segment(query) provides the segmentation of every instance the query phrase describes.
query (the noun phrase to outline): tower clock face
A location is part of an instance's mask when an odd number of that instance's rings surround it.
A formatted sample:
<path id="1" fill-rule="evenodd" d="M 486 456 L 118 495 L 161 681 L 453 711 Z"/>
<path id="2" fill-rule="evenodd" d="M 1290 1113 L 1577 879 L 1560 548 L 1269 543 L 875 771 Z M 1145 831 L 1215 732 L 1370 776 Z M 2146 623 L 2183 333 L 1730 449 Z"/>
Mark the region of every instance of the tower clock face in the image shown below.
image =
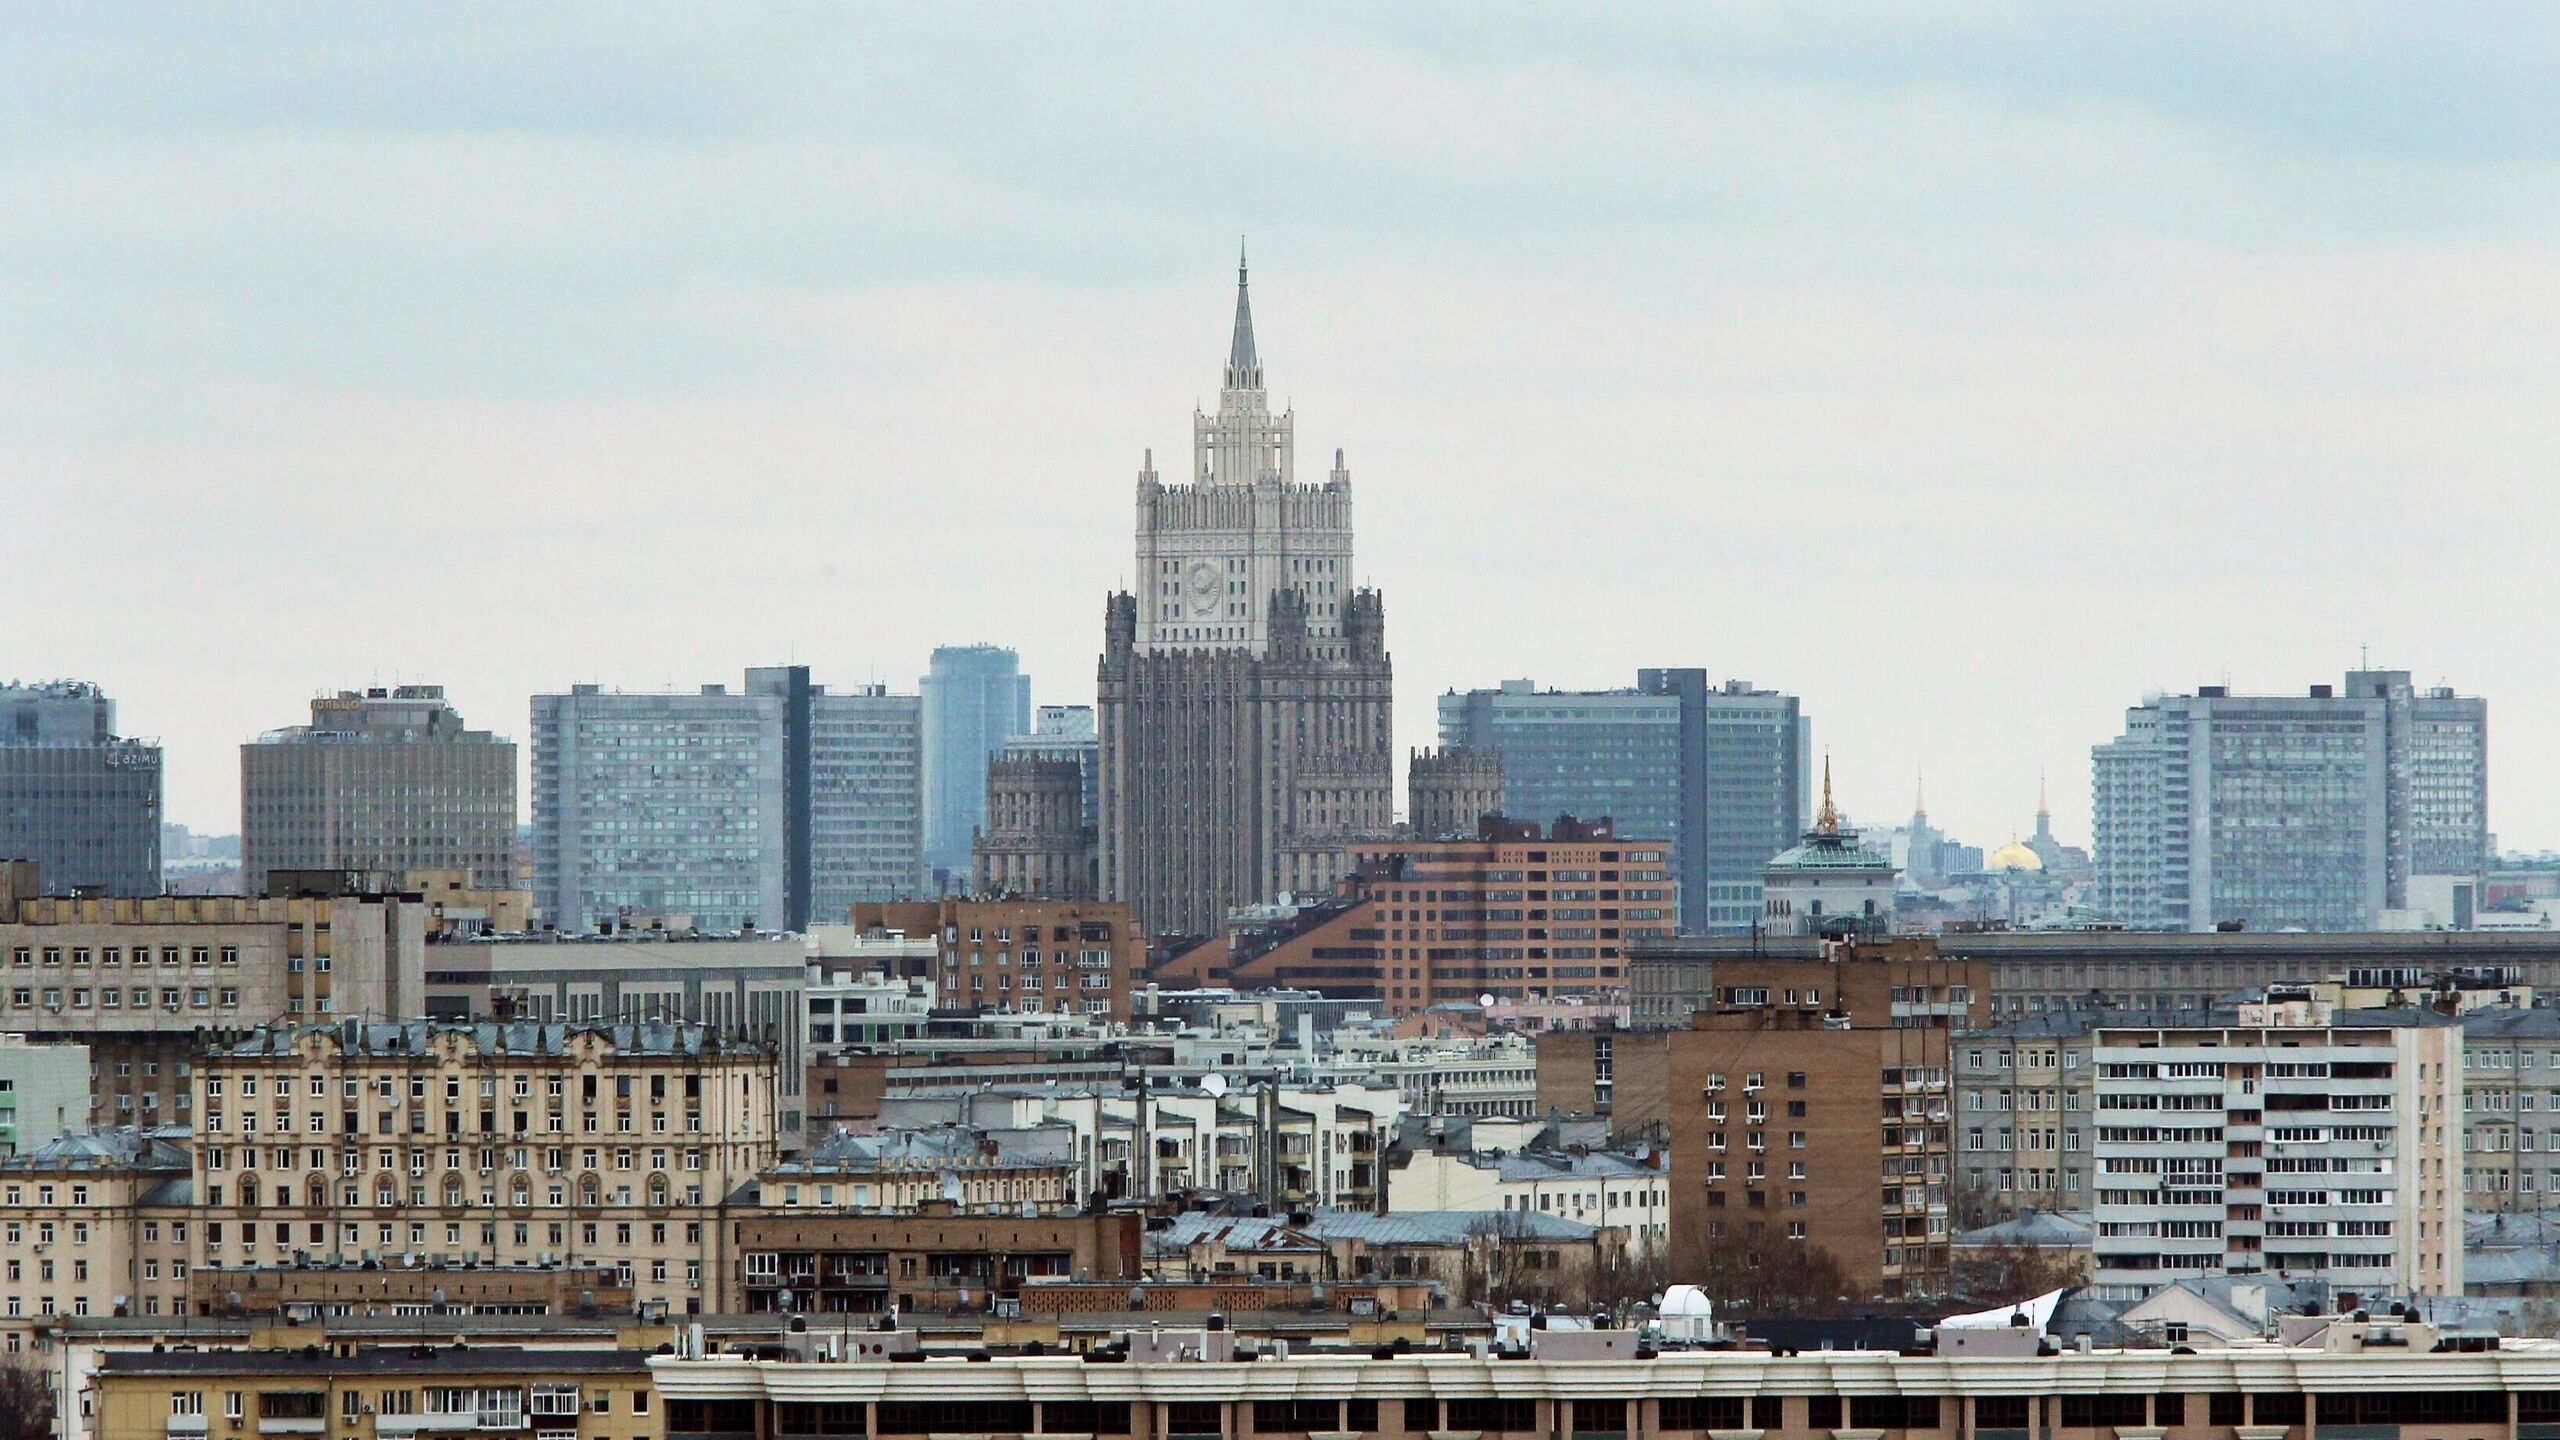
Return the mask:
<path id="1" fill-rule="evenodd" d="M 1191 606 L 1198 613 L 1207 614 L 1213 611 L 1218 603 L 1219 571 L 1212 562 L 1203 560 L 1193 563 L 1187 575 Z"/>

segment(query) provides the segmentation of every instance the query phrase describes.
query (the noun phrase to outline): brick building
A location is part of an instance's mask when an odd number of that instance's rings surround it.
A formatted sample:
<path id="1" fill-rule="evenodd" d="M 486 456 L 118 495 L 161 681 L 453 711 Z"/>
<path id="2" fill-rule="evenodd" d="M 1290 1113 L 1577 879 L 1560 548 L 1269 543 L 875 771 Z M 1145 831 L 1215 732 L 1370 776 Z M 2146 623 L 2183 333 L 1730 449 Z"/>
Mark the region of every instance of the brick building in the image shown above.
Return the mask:
<path id="1" fill-rule="evenodd" d="M 1953 1188 L 1950 1037 L 1982 1020 L 1988 1004 L 1979 965 L 1941 958 L 1926 940 L 1833 946 L 1817 961 L 1770 960 L 1721 966 L 1713 1006 L 1694 1015 L 1691 1030 L 1667 1032 L 1673 1250 L 1792 1245 L 1819 1247 L 1837 1260 L 1853 1296 L 1941 1294 L 1948 1280 Z"/>
<path id="2" fill-rule="evenodd" d="M 1375 1000 L 1392 1016 L 1412 1015 L 1438 1004 L 1473 1002 L 1482 994 L 1512 1000 L 1623 992 L 1627 945 L 1673 932 L 1678 898 L 1663 842 L 1617 838 L 1608 819 L 1580 822 L 1562 816 L 1543 833 L 1539 826 L 1491 817 L 1473 840 L 1400 840 L 1352 845 L 1352 872 L 1334 899 L 1287 914 L 1240 916 L 1224 947 L 1178 957 L 1159 977 L 1242 988 L 1303 987 L 1341 998 Z"/>
<path id="3" fill-rule="evenodd" d="M 1111 902 L 1013 898 L 973 899 L 946 897 L 938 901 L 856 904 L 850 911 L 854 928 L 937 936 L 932 974 L 937 1012 L 1081 1014 L 1097 1024 L 1125 1024 L 1130 1017 L 1130 991 L 1145 967 L 1146 939 L 1127 905 Z"/>

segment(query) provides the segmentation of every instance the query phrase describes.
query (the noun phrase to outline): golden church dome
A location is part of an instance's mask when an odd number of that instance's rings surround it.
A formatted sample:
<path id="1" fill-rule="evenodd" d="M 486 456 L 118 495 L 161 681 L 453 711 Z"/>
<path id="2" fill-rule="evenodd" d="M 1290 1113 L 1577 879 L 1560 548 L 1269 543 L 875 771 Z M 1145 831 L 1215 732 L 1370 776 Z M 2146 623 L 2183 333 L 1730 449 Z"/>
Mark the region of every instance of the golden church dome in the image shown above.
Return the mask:
<path id="1" fill-rule="evenodd" d="M 1986 868 L 1993 872 L 2008 870 L 2041 871 L 2043 865 L 2040 856 L 2025 844 L 2014 841 L 1993 852 L 1986 860 Z"/>

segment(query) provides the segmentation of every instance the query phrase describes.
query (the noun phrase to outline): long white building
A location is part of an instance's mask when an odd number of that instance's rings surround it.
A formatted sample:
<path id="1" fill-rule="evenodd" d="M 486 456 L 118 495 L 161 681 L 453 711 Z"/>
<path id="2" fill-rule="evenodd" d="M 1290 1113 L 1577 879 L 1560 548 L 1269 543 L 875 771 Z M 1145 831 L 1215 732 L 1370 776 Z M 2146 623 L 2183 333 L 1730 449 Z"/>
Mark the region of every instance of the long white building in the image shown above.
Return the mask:
<path id="1" fill-rule="evenodd" d="M 2277 990 L 2268 1002 L 2243 1006 L 2240 1025 L 2181 1028 L 2100 1028 L 2095 1038 L 2094 1281 L 2105 1298 L 2140 1299 L 2179 1279 L 2218 1272 L 2326 1279 L 2337 1292 L 2371 1295 L 2461 1295 L 2463 1031 L 2449 1019 L 2418 1011 L 2344 1012 Z"/>

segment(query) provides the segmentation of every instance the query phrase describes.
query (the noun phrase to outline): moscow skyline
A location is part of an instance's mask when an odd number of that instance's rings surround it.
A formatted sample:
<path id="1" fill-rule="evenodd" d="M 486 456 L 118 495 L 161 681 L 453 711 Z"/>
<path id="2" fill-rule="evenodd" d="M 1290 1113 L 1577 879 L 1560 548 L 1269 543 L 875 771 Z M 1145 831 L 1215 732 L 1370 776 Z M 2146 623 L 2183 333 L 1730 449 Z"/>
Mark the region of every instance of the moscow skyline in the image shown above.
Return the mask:
<path id="1" fill-rule="evenodd" d="M 282 20 L 26 11 L 0 70 L 12 206 L 0 218 L 0 464 L 33 499 L 15 533 L 41 608 L 9 668 L 99 681 L 130 732 L 166 742 L 169 819 L 214 832 L 237 828 L 238 745 L 343 686 L 441 682 L 473 725 L 525 741 L 527 696 L 575 684 L 685 688 L 796 660 L 826 683 L 913 689 L 934 646 L 982 640 L 1018 649 L 1038 703 L 1089 703 L 1104 595 L 1129 581 L 1128 501 L 1142 453 L 1184 455 L 1189 405 L 1215 405 L 1239 230 L 1251 239 L 1261 359 L 1310 459 L 1341 447 L 1360 489 L 1360 575 L 1387 592 L 1399 748 L 1435 743 L 1435 696 L 1521 676 L 1564 689 L 1626 686 L 1639 666 L 1693 665 L 1801 696 L 1859 823 L 1899 824 L 1925 768 L 1934 822 L 1979 845 L 2026 832 L 2043 771 L 2062 834 L 2088 843 L 2088 756 L 2146 691 L 2214 684 L 2293 695 L 2368 659 L 2492 701 L 2492 830 L 2515 849 L 2560 844 L 2546 743 L 2560 695 L 2529 634 L 2550 523 L 2548 383 L 2551 36 L 2434 31 L 2384 12 L 1869 15 L 1862 26 L 1767 11 L 1501 15 L 1425 8 L 1298 17 L 792 13 L 696 35 L 677 11 L 342 15 Z"/>

